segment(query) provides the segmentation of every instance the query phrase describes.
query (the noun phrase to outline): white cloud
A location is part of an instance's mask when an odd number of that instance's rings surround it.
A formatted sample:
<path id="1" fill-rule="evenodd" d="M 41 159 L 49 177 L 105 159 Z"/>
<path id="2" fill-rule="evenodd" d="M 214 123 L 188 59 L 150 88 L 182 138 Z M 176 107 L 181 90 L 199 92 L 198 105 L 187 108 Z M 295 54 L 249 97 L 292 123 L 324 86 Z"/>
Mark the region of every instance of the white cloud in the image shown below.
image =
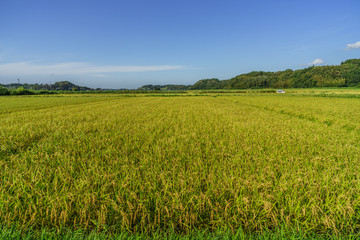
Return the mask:
<path id="1" fill-rule="evenodd" d="M 30 62 L 18 62 L 16 63 L 12 63 L 0 64 L 0 74 L 5 75 L 47 75 L 51 74 L 62 75 L 78 75 L 95 74 L 99 74 L 119 72 L 141 72 L 160 71 L 181 69 L 185 67 L 177 65 L 139 66 L 120 66 L 116 65 L 108 66 L 98 66 L 87 63 L 77 62 L 72 62 L 52 64 L 38 64 Z"/>
<path id="2" fill-rule="evenodd" d="M 324 61 L 322 59 L 318 58 L 319 59 L 316 59 L 313 61 L 309 63 L 303 64 L 300 65 L 302 66 L 307 66 L 318 65 L 324 63 Z"/>
<path id="3" fill-rule="evenodd" d="M 356 49 L 360 48 L 360 41 L 357 42 L 352 44 L 347 44 L 347 46 L 345 50 Z"/>
<path id="4" fill-rule="evenodd" d="M 318 58 L 319 59 L 315 59 L 312 63 L 311 61 L 310 65 L 316 65 L 324 63 L 324 61 L 323 60 Z"/>

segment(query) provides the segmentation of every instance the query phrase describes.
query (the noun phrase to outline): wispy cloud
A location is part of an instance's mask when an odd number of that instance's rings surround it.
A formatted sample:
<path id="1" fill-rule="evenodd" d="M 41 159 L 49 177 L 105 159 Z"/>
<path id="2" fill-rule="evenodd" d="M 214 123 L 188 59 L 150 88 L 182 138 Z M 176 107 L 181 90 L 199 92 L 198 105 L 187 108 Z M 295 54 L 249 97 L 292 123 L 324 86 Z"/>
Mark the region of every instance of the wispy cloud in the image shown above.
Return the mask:
<path id="1" fill-rule="evenodd" d="M 356 49 L 360 48 L 360 41 L 358 41 L 358 42 L 350 44 L 347 44 L 347 46 L 345 50 Z"/>
<path id="2" fill-rule="evenodd" d="M 316 65 L 324 63 L 325 62 L 321 59 L 319 58 L 317 59 L 315 59 L 312 63 L 311 61 L 310 65 Z"/>
<path id="3" fill-rule="evenodd" d="M 301 64 L 301 66 L 305 66 L 318 65 L 323 63 L 325 62 L 321 59 L 320 58 L 316 59 L 313 61 L 309 63 L 303 64 Z"/>
<path id="4" fill-rule="evenodd" d="M 166 65 L 144 66 L 123 66 L 119 65 L 103 66 L 99 66 L 87 63 L 79 62 L 72 62 L 52 64 L 41 64 L 30 62 L 19 62 L 13 63 L 0 64 L 0 74 L 7 75 L 48 75 L 52 74 L 61 75 L 76 75 L 99 74 L 121 72 L 149 72 L 158 71 L 175 70 L 184 68 L 184 66 L 176 65 Z"/>

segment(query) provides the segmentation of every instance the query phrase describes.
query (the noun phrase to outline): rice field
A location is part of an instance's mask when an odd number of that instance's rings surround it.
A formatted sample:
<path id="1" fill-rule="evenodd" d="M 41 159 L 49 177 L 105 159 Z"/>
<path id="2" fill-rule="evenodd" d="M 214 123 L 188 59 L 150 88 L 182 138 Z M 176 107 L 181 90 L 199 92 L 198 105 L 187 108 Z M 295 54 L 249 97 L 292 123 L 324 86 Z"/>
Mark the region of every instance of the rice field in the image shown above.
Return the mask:
<path id="1" fill-rule="evenodd" d="M 185 236 L 197 231 L 237 233 L 241 231 L 248 234 L 272 232 L 284 227 L 290 231 L 320 234 L 346 235 L 359 232 L 360 226 L 360 99 L 277 94 L 210 94 L 202 96 L 188 94 L 181 96 L 156 96 L 138 95 L 134 97 L 115 95 L 81 95 L 0 97 L 0 221 L 3 226 L 42 232 L 43 229 L 107 232 L 113 234 L 147 234 L 170 231 Z"/>

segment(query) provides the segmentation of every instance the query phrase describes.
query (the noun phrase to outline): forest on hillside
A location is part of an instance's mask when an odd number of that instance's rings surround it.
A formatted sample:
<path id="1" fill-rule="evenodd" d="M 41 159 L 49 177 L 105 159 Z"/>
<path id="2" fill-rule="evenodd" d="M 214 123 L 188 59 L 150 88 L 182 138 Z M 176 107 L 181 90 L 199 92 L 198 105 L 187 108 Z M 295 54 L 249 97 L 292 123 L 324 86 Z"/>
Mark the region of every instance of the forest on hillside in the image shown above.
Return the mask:
<path id="1" fill-rule="evenodd" d="M 296 70 L 288 69 L 284 71 L 270 72 L 258 71 L 254 71 L 246 74 L 242 74 L 227 80 L 220 80 L 216 78 L 199 80 L 193 85 L 145 85 L 139 88 L 142 90 L 188 90 L 211 89 L 238 89 L 261 88 L 303 88 L 326 87 L 360 87 L 360 59 L 350 59 L 343 62 L 339 65 L 329 66 L 312 66 L 304 69 Z"/>
<path id="2" fill-rule="evenodd" d="M 343 62 L 339 65 L 327 66 L 313 66 L 297 70 L 286 69 L 288 70 L 274 72 L 256 71 L 239 75 L 227 80 L 220 80 L 216 78 L 198 80 L 194 85 L 178 85 L 174 84 L 158 85 L 147 84 L 133 91 L 170 91 L 193 90 L 226 89 L 247 89 L 270 88 L 305 88 L 328 87 L 360 87 L 360 59 L 350 59 Z M 105 91 L 99 88 L 95 90 L 84 86 L 79 86 L 67 81 L 61 81 L 53 84 L 22 84 L 18 83 L 4 84 L 0 84 L 0 95 L 10 95 L 11 91 L 16 95 L 16 89 L 21 93 L 29 94 L 31 92 L 22 90 L 47 91 Z M 118 90 L 113 88 L 111 91 Z M 118 89 L 122 91 L 127 89 Z"/>
<path id="3" fill-rule="evenodd" d="M 50 90 L 59 91 L 83 91 L 94 90 L 92 89 L 87 87 L 81 86 L 76 85 L 68 81 L 58 81 L 60 82 L 56 82 L 53 84 L 40 84 L 16 83 L 4 84 L 0 84 L 0 87 L 2 87 L 6 88 L 10 90 L 14 89 L 23 88 L 27 90 L 36 90 L 38 91 L 43 90 L 47 90 L 52 91 Z"/>

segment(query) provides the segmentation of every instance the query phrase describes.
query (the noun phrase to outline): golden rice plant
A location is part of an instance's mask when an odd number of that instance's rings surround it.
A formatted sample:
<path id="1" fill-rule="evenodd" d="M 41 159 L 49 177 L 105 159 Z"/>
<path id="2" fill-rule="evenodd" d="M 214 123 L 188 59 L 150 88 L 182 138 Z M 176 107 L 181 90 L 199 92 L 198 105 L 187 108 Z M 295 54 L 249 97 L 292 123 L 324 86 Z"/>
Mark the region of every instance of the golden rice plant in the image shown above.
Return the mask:
<path id="1" fill-rule="evenodd" d="M 248 232 L 259 232 L 274 229 L 284 225 L 294 229 L 304 229 L 315 232 L 347 232 L 359 230 L 360 192 L 359 164 L 360 140 L 358 123 L 360 102 L 356 99 L 349 99 L 267 95 L 216 96 L 130 97 L 108 96 L 16 97 L 0 98 L 7 103 L 0 103 L 0 222 L 25 228 L 41 229 L 45 228 L 99 230 L 106 229 L 115 232 L 151 232 L 172 229 L 181 233 L 188 233 L 194 230 L 205 230 L 214 231 L 220 229 L 236 232 L 240 228 Z"/>

